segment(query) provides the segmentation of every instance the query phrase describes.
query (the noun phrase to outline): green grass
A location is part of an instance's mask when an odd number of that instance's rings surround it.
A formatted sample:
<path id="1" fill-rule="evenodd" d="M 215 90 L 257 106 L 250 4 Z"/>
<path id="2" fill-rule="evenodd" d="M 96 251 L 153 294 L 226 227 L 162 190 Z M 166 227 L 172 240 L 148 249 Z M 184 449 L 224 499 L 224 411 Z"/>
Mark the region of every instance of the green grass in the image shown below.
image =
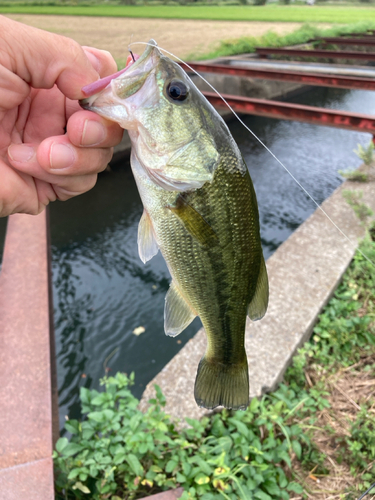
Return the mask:
<path id="1" fill-rule="evenodd" d="M 279 35 L 271 30 L 260 37 L 244 37 L 237 39 L 222 40 L 216 48 L 209 53 L 202 55 L 196 55 L 192 54 L 189 58 L 193 60 L 196 59 L 212 59 L 218 57 L 235 55 L 245 53 L 255 52 L 256 47 L 281 47 L 306 43 L 310 40 L 315 38 L 333 36 L 339 36 L 345 33 L 364 32 L 369 29 L 375 29 L 375 22 L 370 20 L 357 23 L 345 25 L 335 25 L 331 28 L 325 29 L 309 24 L 305 24 L 287 35 Z"/>
<path id="2" fill-rule="evenodd" d="M 319 23 L 327 23 L 344 24 L 358 22 L 365 20 L 375 20 L 375 8 L 358 6 L 316 6 L 312 8 L 307 6 L 278 5 L 254 6 L 175 6 L 171 5 L 145 6 L 110 6 L 100 5 L 84 6 L 26 5 L 0 5 L 0 13 L 46 14 L 125 17 L 179 19 L 200 19 L 230 21 L 250 21 Z"/>

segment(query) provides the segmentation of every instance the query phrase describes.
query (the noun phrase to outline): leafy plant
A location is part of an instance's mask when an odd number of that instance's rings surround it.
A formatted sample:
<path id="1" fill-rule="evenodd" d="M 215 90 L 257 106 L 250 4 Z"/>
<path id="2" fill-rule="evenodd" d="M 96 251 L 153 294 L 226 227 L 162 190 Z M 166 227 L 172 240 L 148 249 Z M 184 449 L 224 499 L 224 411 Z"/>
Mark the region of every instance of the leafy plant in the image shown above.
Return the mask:
<path id="1" fill-rule="evenodd" d="M 352 423 L 350 431 L 350 436 L 346 436 L 343 442 L 344 446 L 342 450 L 343 455 L 342 460 L 346 459 L 346 460 L 351 466 L 353 475 L 363 471 L 365 469 L 370 465 L 368 472 L 375 472 L 375 416 L 371 409 L 364 407 L 358 414 L 356 420 Z"/>
<path id="2" fill-rule="evenodd" d="M 350 467 L 350 471 L 354 477 L 360 476 L 362 480 L 359 489 L 361 491 L 368 489 L 374 480 L 375 470 L 375 416 L 370 407 L 366 404 L 359 412 L 354 422 L 352 422 L 350 429 L 350 435 L 343 436 L 336 440 L 338 447 L 338 463 L 346 462 Z M 353 492 L 356 498 L 358 496 Z"/>
<path id="3" fill-rule="evenodd" d="M 166 400 L 157 386 L 155 399 L 151 400 L 149 410 L 144 414 L 137 408 L 138 402 L 128 389 L 134 378 L 119 373 L 114 377 L 106 377 L 102 381 L 106 391 L 100 393 L 95 390 L 81 389 L 82 412 L 85 416 L 84 421 L 69 420 L 64 427 L 73 435 L 70 441 L 65 437 L 59 439 L 54 453 L 58 498 L 88 498 L 92 499 L 117 498 L 133 499 L 162 490 L 183 486 L 185 490 L 182 499 L 255 498 L 262 500 L 270 500 L 275 497 L 288 500 L 290 491 L 301 493 L 303 489 L 292 479 L 291 464 L 291 452 L 300 457 L 311 449 L 311 443 L 298 426 L 289 424 L 285 416 L 295 412 L 300 404 L 300 399 L 284 385 L 272 396 L 265 397 L 260 401 L 253 399 L 248 410 L 244 412 L 223 411 L 201 420 L 185 419 L 190 427 L 179 431 L 162 409 Z M 318 401 L 303 394 L 305 407 L 310 408 L 319 405 Z"/>
<path id="4" fill-rule="evenodd" d="M 373 216 L 373 211 L 365 204 L 361 202 L 363 195 L 363 191 L 358 191 L 344 190 L 343 195 L 347 202 L 353 209 L 358 218 L 363 222 L 369 217 Z"/>
<path id="5" fill-rule="evenodd" d="M 363 160 L 366 165 L 371 165 L 373 159 L 374 145 L 373 141 L 371 140 L 368 145 L 367 147 L 363 147 L 360 143 L 357 147 L 359 149 L 355 150 L 354 151 L 354 152 L 359 158 Z"/>
<path id="6" fill-rule="evenodd" d="M 349 171 L 345 171 L 339 170 L 338 173 L 345 178 L 352 181 L 363 182 L 367 182 L 368 180 L 368 174 L 359 170 Z"/>

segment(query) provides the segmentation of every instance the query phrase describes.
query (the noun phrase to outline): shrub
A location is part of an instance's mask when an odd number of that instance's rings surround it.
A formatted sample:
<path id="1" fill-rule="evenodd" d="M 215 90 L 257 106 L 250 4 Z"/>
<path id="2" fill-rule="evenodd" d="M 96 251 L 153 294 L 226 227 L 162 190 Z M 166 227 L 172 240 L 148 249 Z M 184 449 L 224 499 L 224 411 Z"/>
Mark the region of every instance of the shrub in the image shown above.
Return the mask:
<path id="1" fill-rule="evenodd" d="M 99 499 L 134 499 L 163 490 L 174 488 L 180 485 L 184 487 L 183 500 L 199 498 L 203 500 L 250 498 L 265 500 L 276 498 L 288 500 L 290 491 L 300 493 L 304 490 L 292 478 L 290 453 L 294 453 L 300 457 L 303 449 L 306 456 L 311 450 L 311 442 L 298 426 L 289 424 L 284 418 L 301 405 L 300 396 L 304 399 L 303 410 L 322 404 L 302 391 L 299 397 L 283 384 L 273 397 L 267 396 L 261 400 L 253 399 L 247 411 L 232 412 L 225 410 L 200 420 L 186 419 L 190 427 L 179 430 L 162 409 L 166 402 L 159 388 L 146 413 L 142 413 L 137 407 L 138 401 L 129 390 L 133 378 L 119 373 L 114 377 L 105 378 L 101 381 L 105 388 L 104 392 L 81 388 L 82 413 L 86 416 L 83 421 L 70 420 L 65 423 L 66 430 L 72 434 L 70 442 L 66 437 L 59 438 L 54 454 L 57 498 L 64 499 L 82 498 Z"/>
<path id="2" fill-rule="evenodd" d="M 371 140 L 368 145 L 367 147 L 364 147 L 360 144 L 358 144 L 358 149 L 354 151 L 357 156 L 361 159 L 363 160 L 366 165 L 371 165 L 373 159 L 374 145 L 373 141 Z"/>

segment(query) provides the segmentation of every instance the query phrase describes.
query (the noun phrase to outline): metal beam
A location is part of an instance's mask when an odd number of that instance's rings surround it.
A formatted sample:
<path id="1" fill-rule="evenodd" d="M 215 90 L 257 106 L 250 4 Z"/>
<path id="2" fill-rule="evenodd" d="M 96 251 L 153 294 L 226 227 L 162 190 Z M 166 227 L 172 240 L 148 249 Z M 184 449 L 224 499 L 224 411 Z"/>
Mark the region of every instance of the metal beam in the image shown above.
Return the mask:
<path id="1" fill-rule="evenodd" d="M 355 59 L 360 60 L 375 61 L 375 53 L 369 53 L 353 51 L 314 50 L 302 49 L 269 48 L 262 47 L 256 48 L 256 53 L 261 57 L 266 57 L 270 55 L 278 55 L 292 57 L 308 57 L 321 58 L 344 59 Z"/>
<path id="2" fill-rule="evenodd" d="M 199 63 L 189 63 L 190 67 L 199 72 L 222 74 L 262 79 L 294 82 L 298 82 L 303 84 L 310 85 L 341 88 L 356 89 L 375 90 L 375 78 L 362 78 L 338 75 L 334 76 L 310 72 L 303 72 L 269 69 L 261 69 L 237 66 Z M 181 65 L 185 71 L 190 72 L 189 67 L 181 63 Z"/>
<path id="3" fill-rule="evenodd" d="M 373 36 L 365 38 L 363 37 L 359 38 L 333 37 L 326 37 L 318 40 L 327 44 L 346 45 L 369 46 L 371 46 L 370 47 L 375 45 L 375 39 Z"/>
<path id="4" fill-rule="evenodd" d="M 327 126 L 375 134 L 375 117 L 363 114 L 332 110 L 328 109 L 303 105 L 268 100 L 227 95 L 223 94 L 224 98 L 233 109 L 236 112 L 278 119 L 292 120 L 319 125 Z M 215 107 L 222 108 L 226 108 L 225 104 L 219 96 L 212 92 L 202 92 L 205 96 Z"/>
<path id="5" fill-rule="evenodd" d="M 354 36 L 365 37 L 372 37 L 374 36 L 374 32 L 375 30 L 366 30 L 368 31 L 364 33 L 362 32 L 343 33 L 339 36 L 344 37 L 350 37 Z"/>

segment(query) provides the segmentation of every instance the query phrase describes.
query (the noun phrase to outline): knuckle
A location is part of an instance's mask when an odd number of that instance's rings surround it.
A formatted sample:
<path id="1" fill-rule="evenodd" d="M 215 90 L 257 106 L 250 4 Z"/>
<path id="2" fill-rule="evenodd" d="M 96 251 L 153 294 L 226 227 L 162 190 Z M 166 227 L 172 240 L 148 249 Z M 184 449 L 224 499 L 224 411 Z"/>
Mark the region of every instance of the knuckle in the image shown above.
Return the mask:
<path id="1" fill-rule="evenodd" d="M 38 203 L 36 206 L 26 212 L 27 214 L 32 215 L 38 215 L 43 212 L 46 207 L 46 205 L 42 203 Z"/>
<path id="2" fill-rule="evenodd" d="M 79 160 L 71 167 L 71 172 L 73 172 L 73 175 L 80 176 L 85 176 L 94 175 L 105 170 L 113 155 L 113 148 L 81 148 L 81 152 Z"/>
<path id="3" fill-rule="evenodd" d="M 108 164 L 111 160 L 113 156 L 113 147 L 109 147 L 111 148 L 106 148 L 105 153 L 105 155 L 103 159 L 102 166 L 103 167 L 102 170 L 104 170 L 107 166 Z"/>
<path id="4" fill-rule="evenodd" d="M 64 53 L 70 57 L 68 58 L 73 60 L 73 62 L 82 57 L 83 53 L 83 50 L 81 46 L 75 40 L 66 37 L 64 41 L 65 41 L 66 45 L 64 48 Z"/>
<path id="5" fill-rule="evenodd" d="M 55 191 L 58 199 L 61 201 L 66 201 L 71 198 L 75 197 L 86 192 L 90 190 L 95 186 L 97 179 L 97 174 L 91 174 L 89 175 L 83 176 L 77 181 L 74 184 L 63 187 L 64 186 L 59 186 Z"/>
<path id="6" fill-rule="evenodd" d="M 94 169 L 93 169 L 95 173 L 99 173 L 105 170 L 107 167 L 113 156 L 113 149 L 112 147 L 110 148 L 104 148 L 99 151 L 101 151 L 100 158 L 98 158 L 98 161 Z"/>

